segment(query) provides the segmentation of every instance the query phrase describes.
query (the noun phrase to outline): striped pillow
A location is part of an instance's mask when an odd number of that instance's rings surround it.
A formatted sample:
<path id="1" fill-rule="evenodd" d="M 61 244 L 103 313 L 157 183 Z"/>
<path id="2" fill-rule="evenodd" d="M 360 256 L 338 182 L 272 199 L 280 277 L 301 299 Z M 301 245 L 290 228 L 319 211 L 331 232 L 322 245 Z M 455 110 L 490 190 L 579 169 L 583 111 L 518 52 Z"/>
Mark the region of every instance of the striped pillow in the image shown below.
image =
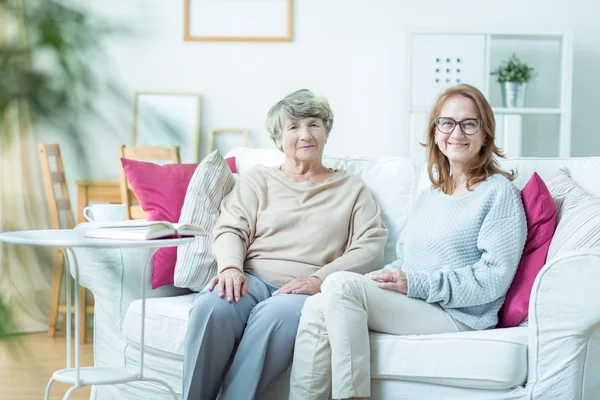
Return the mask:
<path id="1" fill-rule="evenodd" d="M 231 191 L 235 184 L 235 180 L 228 165 L 218 150 L 205 157 L 199 165 L 191 179 L 186 193 L 179 220 L 180 223 L 191 223 L 199 225 L 206 229 L 208 235 L 198 237 L 190 244 L 178 247 L 174 276 L 174 286 L 188 288 L 197 291 L 202 290 L 217 271 L 216 261 L 212 253 L 213 229 L 220 212 L 221 200 Z"/>
<path id="2" fill-rule="evenodd" d="M 577 249 L 600 247 L 600 198 L 586 191 L 571 178 L 570 172 L 566 167 L 561 169 L 546 182 L 554 200 L 557 212 L 557 227 L 549 248 L 547 260 L 551 260 L 558 255 Z"/>

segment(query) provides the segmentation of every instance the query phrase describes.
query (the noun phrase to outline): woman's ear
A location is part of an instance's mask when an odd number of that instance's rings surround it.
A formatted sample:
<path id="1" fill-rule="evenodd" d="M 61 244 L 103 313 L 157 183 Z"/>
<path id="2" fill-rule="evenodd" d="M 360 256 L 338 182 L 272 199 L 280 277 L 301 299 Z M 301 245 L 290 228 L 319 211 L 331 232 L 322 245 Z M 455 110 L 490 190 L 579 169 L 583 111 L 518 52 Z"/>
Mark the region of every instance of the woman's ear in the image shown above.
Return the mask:
<path id="1" fill-rule="evenodd" d="M 435 132 L 434 132 L 433 136 L 434 144 L 437 145 L 438 145 L 438 135 L 437 131 Z"/>
<path id="2" fill-rule="evenodd" d="M 281 138 L 275 138 L 277 139 L 273 139 L 277 148 L 281 151 L 283 152 L 283 147 L 282 143 Z"/>

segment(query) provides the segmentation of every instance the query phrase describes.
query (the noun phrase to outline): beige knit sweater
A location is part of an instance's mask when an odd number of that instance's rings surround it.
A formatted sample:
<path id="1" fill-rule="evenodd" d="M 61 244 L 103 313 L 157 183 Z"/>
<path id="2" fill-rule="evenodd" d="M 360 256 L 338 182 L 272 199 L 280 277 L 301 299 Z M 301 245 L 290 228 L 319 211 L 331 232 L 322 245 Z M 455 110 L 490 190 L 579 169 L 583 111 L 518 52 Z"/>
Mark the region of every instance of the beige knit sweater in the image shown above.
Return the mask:
<path id="1" fill-rule="evenodd" d="M 323 280 L 331 273 L 344 270 L 364 273 L 381 267 L 384 246 L 387 239 L 387 232 L 380 215 L 380 210 L 362 180 L 340 169 L 324 183 L 294 182 L 276 167 L 256 166 L 249 171 L 222 202 L 221 213 L 215 226 L 213 249 L 220 271 L 228 267 L 252 270 L 268 283 L 279 287 L 294 279 L 315 276 Z"/>

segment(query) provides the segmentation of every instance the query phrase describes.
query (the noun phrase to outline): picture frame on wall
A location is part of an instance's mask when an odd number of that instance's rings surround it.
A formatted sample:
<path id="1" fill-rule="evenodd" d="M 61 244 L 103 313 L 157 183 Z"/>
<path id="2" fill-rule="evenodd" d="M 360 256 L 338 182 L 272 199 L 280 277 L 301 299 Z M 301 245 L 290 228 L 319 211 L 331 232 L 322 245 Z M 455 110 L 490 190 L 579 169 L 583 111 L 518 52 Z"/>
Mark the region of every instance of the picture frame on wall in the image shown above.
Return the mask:
<path id="1" fill-rule="evenodd" d="M 288 42 L 292 41 L 293 17 L 293 0 L 184 0 L 184 41 L 209 41 Z"/>
<path id="2" fill-rule="evenodd" d="M 192 163 L 200 161 L 200 136 L 201 114 L 201 95 L 196 93 L 157 92 L 148 91 L 137 91 L 134 96 L 133 113 L 132 146 L 154 146 L 165 147 L 180 146 L 181 163 Z"/>
<path id="3" fill-rule="evenodd" d="M 234 128 L 214 128 L 209 131 L 208 142 L 208 154 L 218 149 L 223 154 L 225 154 L 232 149 L 238 147 L 249 147 L 250 133 L 248 129 Z"/>

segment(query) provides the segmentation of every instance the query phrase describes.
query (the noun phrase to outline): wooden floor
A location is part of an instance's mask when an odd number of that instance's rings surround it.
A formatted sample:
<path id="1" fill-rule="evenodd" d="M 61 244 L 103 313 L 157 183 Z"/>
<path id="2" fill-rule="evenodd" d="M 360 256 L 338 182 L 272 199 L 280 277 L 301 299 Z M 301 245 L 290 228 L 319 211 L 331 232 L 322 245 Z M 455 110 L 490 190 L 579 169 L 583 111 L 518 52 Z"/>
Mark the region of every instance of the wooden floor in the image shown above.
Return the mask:
<path id="1" fill-rule="evenodd" d="M 48 337 L 46 333 L 40 333 L 23 335 L 17 344 L 10 342 L 4 343 L 0 341 L 0 400 L 40 400 L 44 398 L 44 394 L 47 383 L 53 372 L 66 367 L 66 343 L 64 331 L 59 331 L 53 339 Z M 87 343 L 81 346 L 81 366 L 93 366 L 92 335 L 89 331 Z M 51 388 L 50 399 L 54 400 L 62 399 L 65 392 L 69 389 L 71 385 L 55 382 Z M 89 399 L 90 393 L 90 387 L 85 387 L 78 390 L 71 396 L 71 400 Z"/>

